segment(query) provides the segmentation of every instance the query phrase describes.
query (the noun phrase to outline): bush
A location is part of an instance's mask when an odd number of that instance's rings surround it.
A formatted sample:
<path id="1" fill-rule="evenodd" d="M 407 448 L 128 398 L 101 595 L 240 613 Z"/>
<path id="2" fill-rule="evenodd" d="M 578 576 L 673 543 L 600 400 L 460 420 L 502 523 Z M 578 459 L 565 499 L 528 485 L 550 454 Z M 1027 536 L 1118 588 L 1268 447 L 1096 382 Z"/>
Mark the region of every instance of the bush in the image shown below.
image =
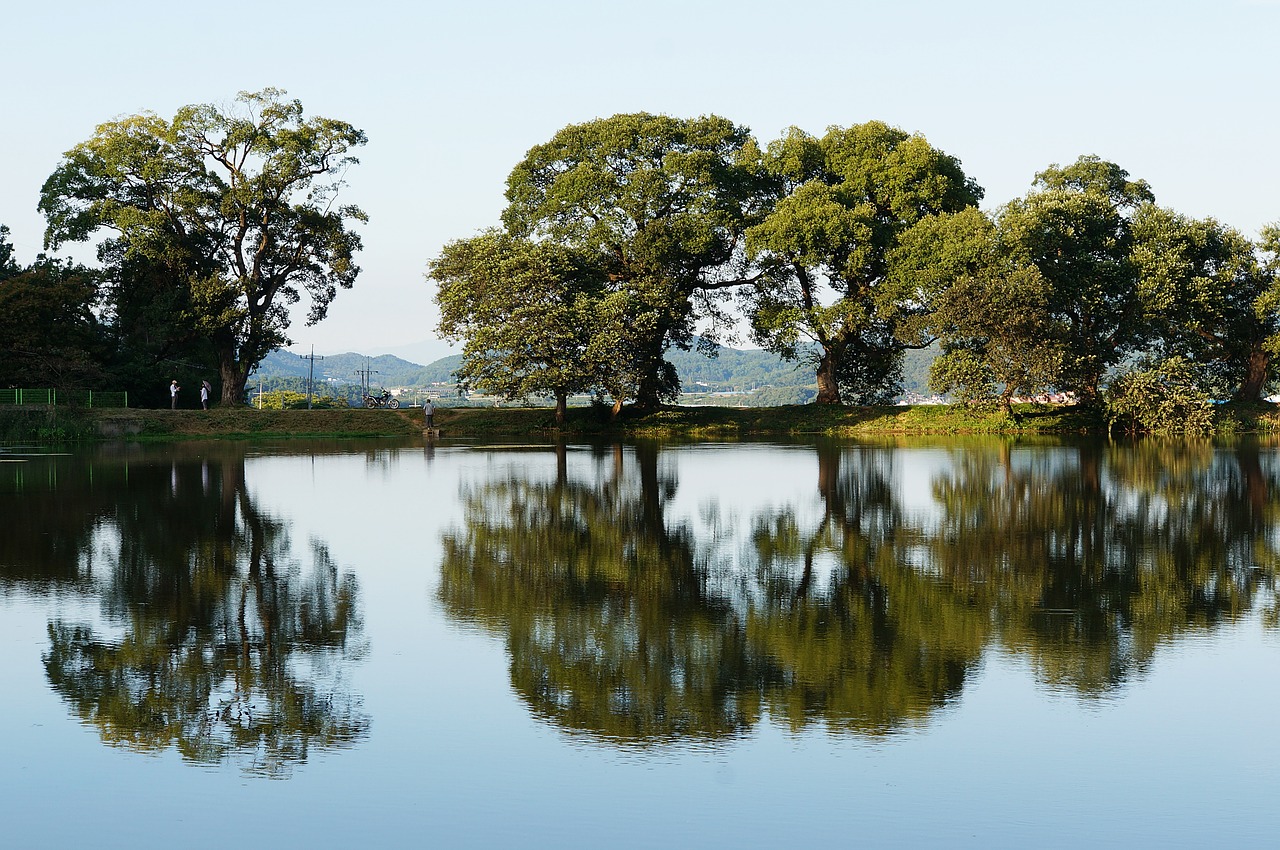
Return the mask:
<path id="1" fill-rule="evenodd" d="M 1213 407 L 1209 396 L 1194 365 L 1179 356 L 1159 362 L 1144 364 L 1119 374 L 1108 387 L 1104 398 L 1109 428 L 1113 431 L 1117 426 L 1127 433 L 1149 432 L 1158 433 L 1208 434 L 1213 430 Z"/>
<path id="2" fill-rule="evenodd" d="M 307 394 L 286 390 L 277 390 L 263 393 L 261 397 L 261 408 L 274 410 L 297 409 L 307 409 Z M 325 409 L 345 408 L 349 405 L 345 399 L 336 399 L 330 395 L 320 396 L 312 395 L 312 409 Z M 258 397 L 253 398 L 254 406 L 258 406 Z"/>

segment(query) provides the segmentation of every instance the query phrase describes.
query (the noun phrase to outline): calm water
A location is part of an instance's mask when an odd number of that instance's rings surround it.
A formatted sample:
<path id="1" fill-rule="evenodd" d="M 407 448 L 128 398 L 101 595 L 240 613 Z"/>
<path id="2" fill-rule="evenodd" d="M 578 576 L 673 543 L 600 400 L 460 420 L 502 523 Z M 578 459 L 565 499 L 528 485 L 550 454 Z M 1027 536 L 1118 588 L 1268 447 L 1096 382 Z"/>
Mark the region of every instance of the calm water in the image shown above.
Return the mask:
<path id="1" fill-rule="evenodd" d="M 890 445 L 842 443 L 472 447 L 348 442 L 103 448 L 61 454 L 0 450 L 0 844 L 6 847 L 445 846 L 619 847 L 853 845 L 1271 845 L 1280 783 L 1280 595 L 1280 448 L 1255 444 L 908 441 Z"/>

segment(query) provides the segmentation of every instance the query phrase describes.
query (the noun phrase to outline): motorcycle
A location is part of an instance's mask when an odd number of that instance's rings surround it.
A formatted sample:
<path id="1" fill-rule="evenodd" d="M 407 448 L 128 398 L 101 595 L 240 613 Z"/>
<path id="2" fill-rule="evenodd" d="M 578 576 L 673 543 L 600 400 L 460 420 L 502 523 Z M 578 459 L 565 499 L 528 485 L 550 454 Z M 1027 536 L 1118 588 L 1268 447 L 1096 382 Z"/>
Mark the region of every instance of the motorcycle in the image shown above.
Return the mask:
<path id="1" fill-rule="evenodd" d="M 367 408 L 379 408 L 398 409 L 400 405 L 399 400 L 393 396 L 389 391 L 384 390 L 380 395 L 366 395 L 364 398 L 364 406 Z"/>

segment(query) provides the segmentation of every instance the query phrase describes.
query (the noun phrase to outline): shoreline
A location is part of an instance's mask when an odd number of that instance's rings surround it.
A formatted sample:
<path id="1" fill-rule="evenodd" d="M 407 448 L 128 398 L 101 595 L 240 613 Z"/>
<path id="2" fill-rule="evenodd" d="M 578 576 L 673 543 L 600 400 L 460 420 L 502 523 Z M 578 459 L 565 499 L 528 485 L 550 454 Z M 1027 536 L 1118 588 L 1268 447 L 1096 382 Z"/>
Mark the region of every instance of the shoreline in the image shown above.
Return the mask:
<path id="1" fill-rule="evenodd" d="M 808 435 L 835 437 L 970 434 L 1038 435 L 1106 435 L 1106 424 L 1097 413 L 1069 406 L 1020 405 L 1016 421 L 997 411 L 942 405 L 888 407 L 822 406 L 810 405 L 765 408 L 669 407 L 641 415 L 626 411 L 615 422 L 595 408 L 570 408 L 565 424 L 557 428 L 552 408 L 514 407 L 492 408 L 438 407 L 434 421 L 442 439 L 531 436 L 722 439 Z M 424 435 L 425 424 L 418 408 L 399 409 L 258 410 L 251 408 L 215 408 L 211 410 L 111 409 L 30 406 L 0 409 L 0 442 L 94 442 L 116 440 L 156 441 L 213 438 L 217 439 L 407 437 Z M 1232 403 L 1215 408 L 1215 436 L 1280 431 L 1280 406 L 1264 403 L 1248 405 Z"/>

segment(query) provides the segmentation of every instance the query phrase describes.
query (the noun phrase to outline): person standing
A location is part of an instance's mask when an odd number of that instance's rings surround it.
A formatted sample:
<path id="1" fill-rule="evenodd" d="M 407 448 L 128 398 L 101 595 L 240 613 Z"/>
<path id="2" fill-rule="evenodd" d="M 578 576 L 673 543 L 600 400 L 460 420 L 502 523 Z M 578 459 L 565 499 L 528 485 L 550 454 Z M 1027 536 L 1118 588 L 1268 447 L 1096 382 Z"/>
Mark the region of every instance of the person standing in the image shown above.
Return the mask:
<path id="1" fill-rule="evenodd" d="M 207 380 L 202 382 L 200 393 L 200 397 L 202 409 L 208 411 L 208 403 L 210 388 L 211 388 L 209 383 Z"/>
<path id="2" fill-rule="evenodd" d="M 430 398 L 427 398 L 423 406 L 426 427 L 429 429 L 434 427 L 434 420 L 435 406 L 433 402 Z"/>
<path id="3" fill-rule="evenodd" d="M 176 409 L 176 398 L 180 387 L 176 379 L 171 381 L 170 389 L 171 397 L 171 409 Z"/>

